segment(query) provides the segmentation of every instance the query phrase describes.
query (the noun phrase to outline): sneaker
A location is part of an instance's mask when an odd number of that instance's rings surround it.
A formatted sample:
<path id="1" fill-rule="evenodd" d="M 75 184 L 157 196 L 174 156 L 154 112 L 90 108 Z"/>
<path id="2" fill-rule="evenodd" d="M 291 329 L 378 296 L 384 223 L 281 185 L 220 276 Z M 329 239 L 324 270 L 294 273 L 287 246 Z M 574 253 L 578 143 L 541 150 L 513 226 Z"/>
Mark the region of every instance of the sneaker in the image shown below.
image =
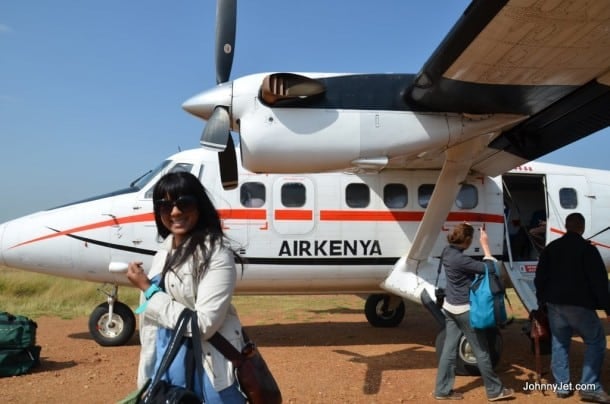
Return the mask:
<path id="1" fill-rule="evenodd" d="M 610 397 L 607 393 L 602 390 L 596 392 L 590 391 L 579 391 L 579 394 L 581 401 L 596 403 L 610 403 Z"/>
<path id="2" fill-rule="evenodd" d="M 573 391 L 571 390 L 567 391 L 560 391 L 556 393 L 556 397 L 560 399 L 565 399 L 570 397 L 573 395 Z"/>
<path id="3" fill-rule="evenodd" d="M 449 394 L 441 396 L 437 395 L 435 395 L 435 399 L 438 400 L 463 400 L 464 398 L 463 394 L 455 391 L 451 390 Z"/>
<path id="4" fill-rule="evenodd" d="M 497 401 L 506 399 L 512 397 L 514 394 L 514 390 L 510 388 L 503 388 L 499 394 L 495 396 L 491 397 L 488 397 L 488 401 Z"/>

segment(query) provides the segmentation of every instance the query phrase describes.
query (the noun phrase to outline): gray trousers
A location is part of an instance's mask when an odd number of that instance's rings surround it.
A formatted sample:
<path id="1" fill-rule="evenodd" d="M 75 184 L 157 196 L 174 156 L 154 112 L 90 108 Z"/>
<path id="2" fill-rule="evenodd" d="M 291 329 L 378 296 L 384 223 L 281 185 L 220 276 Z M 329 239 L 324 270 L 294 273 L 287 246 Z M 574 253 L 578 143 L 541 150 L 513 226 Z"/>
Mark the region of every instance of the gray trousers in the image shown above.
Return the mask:
<path id="1" fill-rule="evenodd" d="M 438 367 L 435 390 L 435 396 L 444 396 L 449 394 L 453 388 L 455 380 L 455 374 L 458 346 L 461 335 L 463 334 L 469 343 L 476 358 L 478 367 L 482 377 L 488 397 L 493 397 L 501 393 L 503 388 L 503 384 L 493 370 L 485 330 L 474 329 L 470 326 L 469 315 L 470 311 L 457 315 L 445 311 L 446 321 L 446 336 Z"/>

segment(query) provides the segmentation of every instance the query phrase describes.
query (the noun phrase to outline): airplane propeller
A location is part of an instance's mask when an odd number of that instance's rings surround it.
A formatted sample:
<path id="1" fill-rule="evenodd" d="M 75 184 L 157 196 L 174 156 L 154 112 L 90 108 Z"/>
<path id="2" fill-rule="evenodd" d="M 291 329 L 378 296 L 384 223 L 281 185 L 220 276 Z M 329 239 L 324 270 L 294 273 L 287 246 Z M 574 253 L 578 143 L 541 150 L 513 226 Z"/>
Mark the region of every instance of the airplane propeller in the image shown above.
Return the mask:
<path id="1" fill-rule="evenodd" d="M 234 52 L 236 27 L 236 0 L 218 0 L 217 7 L 216 21 L 217 19 L 215 49 L 216 55 L 215 59 L 216 63 L 216 80 L 217 84 L 226 82 L 229 78 L 232 66 Z"/>
<path id="2" fill-rule="evenodd" d="M 192 97 L 183 104 L 183 109 L 197 116 L 207 119 L 207 123 L 203 131 L 200 141 L 202 147 L 219 152 L 219 164 L 223 188 L 227 190 L 235 188 L 238 183 L 238 170 L 234 144 L 230 134 L 231 121 L 230 110 L 232 94 L 232 86 L 229 80 L 233 60 L 236 28 L 236 0 L 218 0 L 216 14 L 216 36 L 215 49 L 216 79 L 217 87 L 212 91 Z"/>

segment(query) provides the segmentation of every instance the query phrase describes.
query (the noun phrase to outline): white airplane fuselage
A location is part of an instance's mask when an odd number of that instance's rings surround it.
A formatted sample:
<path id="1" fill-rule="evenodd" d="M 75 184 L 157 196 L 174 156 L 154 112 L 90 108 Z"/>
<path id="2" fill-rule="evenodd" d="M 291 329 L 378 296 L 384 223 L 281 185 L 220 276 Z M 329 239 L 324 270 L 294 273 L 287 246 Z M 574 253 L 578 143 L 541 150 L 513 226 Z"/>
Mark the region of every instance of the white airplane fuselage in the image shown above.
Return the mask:
<path id="1" fill-rule="evenodd" d="M 124 274 L 108 271 L 110 262 L 143 261 L 148 268 L 159 243 L 152 211 L 151 190 L 158 177 L 169 170 L 187 169 L 200 178 L 220 213 L 225 231 L 235 249 L 244 259 L 243 275 L 238 279 L 237 292 L 252 294 L 325 293 L 380 293 L 380 286 L 397 260 L 408 252 L 438 175 L 438 170 L 385 170 L 378 173 L 256 174 L 240 170 L 240 187 L 229 191 L 223 190 L 218 179 L 217 154 L 200 149 L 177 153 L 135 187 L 104 196 L 36 213 L 0 225 L 0 264 L 25 270 L 90 281 L 129 285 Z M 607 172 L 531 162 L 500 177 L 468 176 L 440 232 L 430 235 L 435 241 L 430 257 L 438 257 L 446 243 L 446 235 L 453 225 L 464 221 L 487 228 L 493 255 L 507 258 L 505 218 L 508 209 L 509 226 L 519 220 L 524 224 L 535 210 L 542 208 L 547 212 L 546 241 L 563 235 L 565 216 L 574 211 L 583 213 L 587 221 L 586 237 L 606 229 L 610 215 L 610 185 Z M 608 268 L 610 261 L 610 232 L 606 231 L 593 238 Z M 436 263 L 431 259 L 417 274 L 430 285 L 435 283 Z M 466 253 L 477 256 L 483 255 L 476 241 Z M 527 257 L 515 257 L 514 261 L 535 261 L 535 254 L 532 250 Z M 508 202 L 503 180 L 515 201 Z M 573 196 L 576 200 L 560 201 L 560 193 L 564 199 Z"/>

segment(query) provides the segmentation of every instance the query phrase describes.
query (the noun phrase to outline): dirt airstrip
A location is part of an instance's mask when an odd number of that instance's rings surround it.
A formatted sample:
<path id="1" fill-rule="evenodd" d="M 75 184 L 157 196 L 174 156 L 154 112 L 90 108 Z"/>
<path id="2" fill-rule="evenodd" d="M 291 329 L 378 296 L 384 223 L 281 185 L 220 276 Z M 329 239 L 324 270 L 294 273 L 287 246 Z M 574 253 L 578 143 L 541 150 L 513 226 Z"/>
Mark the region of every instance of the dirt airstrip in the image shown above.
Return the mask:
<path id="1" fill-rule="evenodd" d="M 278 306 L 277 313 L 266 312 L 264 316 L 242 315 L 242 321 L 259 346 L 281 387 L 285 403 L 373 403 L 436 402 L 431 398 L 436 371 L 436 357 L 434 346 L 437 327 L 426 311 L 417 305 L 407 303 L 407 314 L 400 327 L 389 329 L 372 328 L 366 321 L 362 312 L 363 301 L 355 296 L 346 297 L 338 307 L 319 310 L 307 303 L 309 299 L 322 299 L 326 297 L 301 297 L 297 304 Z M 114 403 L 134 389 L 139 349 L 137 333 L 125 347 L 101 347 L 91 339 L 87 329 L 87 317 L 66 320 L 54 317 L 35 318 L 38 324 L 38 344 L 42 346 L 42 364 L 30 374 L 0 379 L 0 403 Z M 523 335 L 524 311 L 517 309 L 517 319 L 503 332 L 504 354 L 497 370 L 506 385 L 518 391 L 514 402 L 531 403 L 556 400 L 553 394 L 527 391 L 528 383 L 535 381 L 534 360 L 528 339 Z M 466 395 L 466 402 L 486 402 L 481 378 L 461 376 L 457 380 L 455 388 Z M 575 339 L 572 366 L 575 380 L 579 376 L 583 345 Z M 605 370 L 603 380 L 606 387 L 610 387 L 609 372 Z M 543 363 L 548 377 L 548 357 L 544 356 Z M 560 402 L 578 402 L 577 396 Z M 283 302 L 292 297 L 271 297 Z"/>

